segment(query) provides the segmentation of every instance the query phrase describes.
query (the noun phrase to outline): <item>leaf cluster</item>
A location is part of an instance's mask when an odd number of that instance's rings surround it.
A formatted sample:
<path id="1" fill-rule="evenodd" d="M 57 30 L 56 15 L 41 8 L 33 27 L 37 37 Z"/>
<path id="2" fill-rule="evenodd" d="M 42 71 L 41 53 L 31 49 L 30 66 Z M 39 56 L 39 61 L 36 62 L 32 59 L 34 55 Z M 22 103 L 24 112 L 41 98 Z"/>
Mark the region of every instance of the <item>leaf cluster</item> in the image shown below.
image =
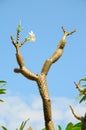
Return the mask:
<path id="1" fill-rule="evenodd" d="M 81 127 L 82 123 L 80 122 L 74 125 L 71 121 L 70 123 L 68 123 L 65 129 L 66 130 L 81 130 Z M 61 126 L 59 124 L 58 126 L 58 130 L 62 130 Z"/>
<path id="2" fill-rule="evenodd" d="M 27 122 L 28 122 L 29 119 L 27 119 L 27 120 L 22 122 L 19 129 L 17 127 L 16 130 L 24 130 L 25 127 Z M 2 126 L 0 127 L 4 130 L 8 130 L 6 127 Z"/>
<path id="3" fill-rule="evenodd" d="M 6 88 L 5 90 L 4 86 L 6 83 L 6 81 L 2 80 L 0 80 L 0 95 L 5 94 L 6 94 Z M 2 98 L 1 100 L 0 98 L 0 102 L 3 102 Z"/>
<path id="4" fill-rule="evenodd" d="M 80 103 L 81 103 L 86 100 L 86 84 L 83 84 L 82 85 L 83 90 L 81 91 L 80 92 L 78 96 L 77 95 L 76 100 L 80 98 L 81 98 L 79 102 Z M 79 83 L 82 83 L 84 81 L 86 83 L 86 77 L 85 77 L 81 79 L 80 78 Z"/>

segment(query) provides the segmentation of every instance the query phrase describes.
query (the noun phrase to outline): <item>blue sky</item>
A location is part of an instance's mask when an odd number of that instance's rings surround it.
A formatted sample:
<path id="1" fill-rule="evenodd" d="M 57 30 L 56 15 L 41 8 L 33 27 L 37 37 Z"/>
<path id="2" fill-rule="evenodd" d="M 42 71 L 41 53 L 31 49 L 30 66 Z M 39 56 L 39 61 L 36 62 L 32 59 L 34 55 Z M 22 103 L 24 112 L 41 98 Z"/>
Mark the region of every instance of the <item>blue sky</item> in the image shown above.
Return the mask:
<path id="1" fill-rule="evenodd" d="M 31 30 L 35 33 L 36 37 L 36 43 L 31 43 L 27 42 L 21 49 L 21 54 L 23 55 L 26 67 L 35 73 L 40 73 L 43 64 L 45 60 L 49 58 L 55 50 L 59 41 L 63 35 L 61 28 L 63 25 L 69 32 L 76 28 L 77 32 L 67 38 L 67 44 L 65 48 L 63 56 L 52 66 L 47 77 L 48 86 L 50 95 L 52 100 L 56 99 L 57 106 L 55 103 L 58 109 L 58 102 L 65 100 L 65 102 L 71 102 L 75 98 L 78 93 L 74 85 L 74 81 L 78 81 L 82 77 L 86 76 L 86 64 L 85 57 L 86 47 L 85 38 L 86 28 L 86 15 L 85 17 L 86 9 L 86 0 L 71 0 L 73 1 L 65 0 L 42 0 L 44 1 L 36 0 L 37 1 L 31 0 L 21 0 L 23 1 L 17 0 L 14 1 L 10 0 L 0 0 L 0 56 L 1 61 L 0 66 L 0 78 L 7 81 L 6 89 L 7 87 L 7 94 L 5 97 L 10 109 L 10 98 L 14 103 L 14 99 L 18 99 L 18 103 L 27 105 L 27 109 L 32 106 L 33 113 L 37 113 L 40 108 L 40 104 L 39 107 L 35 109 L 33 104 L 35 104 L 41 101 L 39 94 L 36 83 L 28 80 L 20 74 L 13 73 L 14 68 L 18 67 L 15 56 L 15 49 L 11 43 L 10 36 L 12 33 L 16 39 L 16 29 L 19 21 L 21 21 L 23 29 L 20 40 L 23 40 L 28 34 Z M 57 113 L 57 124 L 61 123 L 66 117 L 60 119 L 61 115 Z M 35 117 L 35 115 L 32 119 L 32 125 L 35 126 L 37 120 L 33 121 Z M 7 118 L 2 116 L 1 122 L 6 122 Z M 5 123 L 9 128 L 11 130 L 11 124 L 13 123 Z M 21 119 L 17 115 L 14 120 Z M 13 109 L 17 106 L 16 101 L 14 107 L 12 106 Z M 63 112 L 63 104 L 60 104 L 62 109 Z M 26 118 L 25 116 L 22 120 Z M 65 111 L 67 112 L 68 108 Z M 41 125 L 40 127 L 39 129 L 41 129 Z M 6 120 L 2 120 L 5 119 L 6 118 Z M 25 108 L 26 111 L 26 106 Z M 72 119 L 72 114 L 71 117 Z M 30 121 L 31 123 L 31 118 Z"/>

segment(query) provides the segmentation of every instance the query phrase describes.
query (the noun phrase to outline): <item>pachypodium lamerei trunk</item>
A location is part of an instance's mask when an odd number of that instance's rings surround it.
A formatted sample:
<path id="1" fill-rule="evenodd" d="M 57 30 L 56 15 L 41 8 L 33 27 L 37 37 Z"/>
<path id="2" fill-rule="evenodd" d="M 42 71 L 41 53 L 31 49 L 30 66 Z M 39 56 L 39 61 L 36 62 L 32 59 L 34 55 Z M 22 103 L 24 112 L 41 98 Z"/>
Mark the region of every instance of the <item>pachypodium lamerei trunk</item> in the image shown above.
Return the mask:
<path id="1" fill-rule="evenodd" d="M 37 82 L 35 83 L 37 83 L 41 98 L 42 98 L 43 106 L 44 118 L 45 122 L 45 126 L 46 130 L 55 130 L 53 120 L 52 122 L 51 102 L 50 98 L 47 84 L 46 79 L 46 77 L 50 68 L 53 63 L 54 63 L 62 56 L 63 52 L 66 42 L 66 37 L 71 34 L 75 32 L 75 30 L 71 32 L 67 32 L 62 26 L 62 29 L 64 33 L 63 37 L 62 38 L 58 44 L 56 51 L 52 54 L 50 58 L 46 60 L 43 66 L 40 74 L 35 74 L 25 67 L 23 58 L 21 54 L 20 53 L 19 49 L 27 40 L 28 42 L 28 38 L 30 41 L 32 37 L 32 40 L 34 40 L 34 36 L 32 33 L 30 37 L 26 38 L 20 43 L 19 42 L 19 34 L 20 32 L 17 28 L 17 38 L 15 42 L 13 36 L 11 36 L 12 44 L 15 46 L 16 50 L 16 58 L 19 65 L 19 68 L 15 68 L 14 71 L 14 72 L 19 73 L 20 73 L 28 79 L 35 81 Z"/>
<path id="2" fill-rule="evenodd" d="M 54 130 L 54 126 L 52 120 L 51 106 L 51 103 L 50 98 L 48 93 L 48 89 L 46 81 L 46 75 L 42 73 L 39 75 L 38 74 L 38 78 L 37 82 L 39 90 L 43 103 L 43 109 L 45 122 L 46 130 Z"/>

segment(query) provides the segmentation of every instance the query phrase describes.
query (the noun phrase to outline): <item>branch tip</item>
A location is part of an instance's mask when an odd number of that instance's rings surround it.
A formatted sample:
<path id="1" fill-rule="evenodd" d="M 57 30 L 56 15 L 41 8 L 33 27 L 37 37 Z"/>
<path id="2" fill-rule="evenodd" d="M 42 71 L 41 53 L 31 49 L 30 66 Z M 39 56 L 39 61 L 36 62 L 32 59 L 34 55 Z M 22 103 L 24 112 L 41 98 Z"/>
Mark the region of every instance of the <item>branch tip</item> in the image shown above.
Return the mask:
<path id="1" fill-rule="evenodd" d="M 10 35 L 10 37 L 13 44 L 14 42 L 14 40 L 13 35 Z"/>
<path id="2" fill-rule="evenodd" d="M 72 30 L 74 31 L 69 32 L 68 33 L 62 25 L 62 30 L 66 36 L 73 34 L 75 31 L 76 33 L 76 29 Z"/>
<path id="3" fill-rule="evenodd" d="M 76 119 L 81 120 L 82 120 L 82 117 L 76 114 L 74 111 L 73 107 L 70 105 L 69 106 L 70 108 L 72 113 Z"/>
<path id="4" fill-rule="evenodd" d="M 65 33 L 66 31 L 63 26 L 61 27 L 63 32 Z"/>
<path id="5" fill-rule="evenodd" d="M 74 111 L 71 105 L 69 103 L 70 110 L 71 108 L 72 113 L 74 113 Z"/>
<path id="6" fill-rule="evenodd" d="M 20 73 L 20 69 L 15 68 L 14 71 L 16 73 Z"/>
<path id="7" fill-rule="evenodd" d="M 81 92 L 83 92 L 84 89 L 80 87 L 80 82 L 76 83 L 75 81 L 74 83 L 77 89 Z"/>

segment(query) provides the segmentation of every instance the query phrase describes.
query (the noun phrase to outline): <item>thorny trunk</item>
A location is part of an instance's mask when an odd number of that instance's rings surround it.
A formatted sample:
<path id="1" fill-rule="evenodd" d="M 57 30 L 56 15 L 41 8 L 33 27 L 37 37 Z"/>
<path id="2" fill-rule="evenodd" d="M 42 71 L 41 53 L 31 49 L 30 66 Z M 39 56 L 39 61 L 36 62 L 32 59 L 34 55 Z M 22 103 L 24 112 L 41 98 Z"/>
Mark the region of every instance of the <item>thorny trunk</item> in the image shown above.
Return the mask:
<path id="1" fill-rule="evenodd" d="M 51 108 L 51 103 L 50 98 L 48 93 L 48 89 L 46 81 L 46 77 L 45 74 L 40 74 L 38 77 L 38 81 L 37 82 L 39 89 L 40 94 L 43 102 L 43 106 L 44 118 L 45 122 L 46 130 L 54 130 L 54 125 L 52 121 L 52 117 Z"/>

